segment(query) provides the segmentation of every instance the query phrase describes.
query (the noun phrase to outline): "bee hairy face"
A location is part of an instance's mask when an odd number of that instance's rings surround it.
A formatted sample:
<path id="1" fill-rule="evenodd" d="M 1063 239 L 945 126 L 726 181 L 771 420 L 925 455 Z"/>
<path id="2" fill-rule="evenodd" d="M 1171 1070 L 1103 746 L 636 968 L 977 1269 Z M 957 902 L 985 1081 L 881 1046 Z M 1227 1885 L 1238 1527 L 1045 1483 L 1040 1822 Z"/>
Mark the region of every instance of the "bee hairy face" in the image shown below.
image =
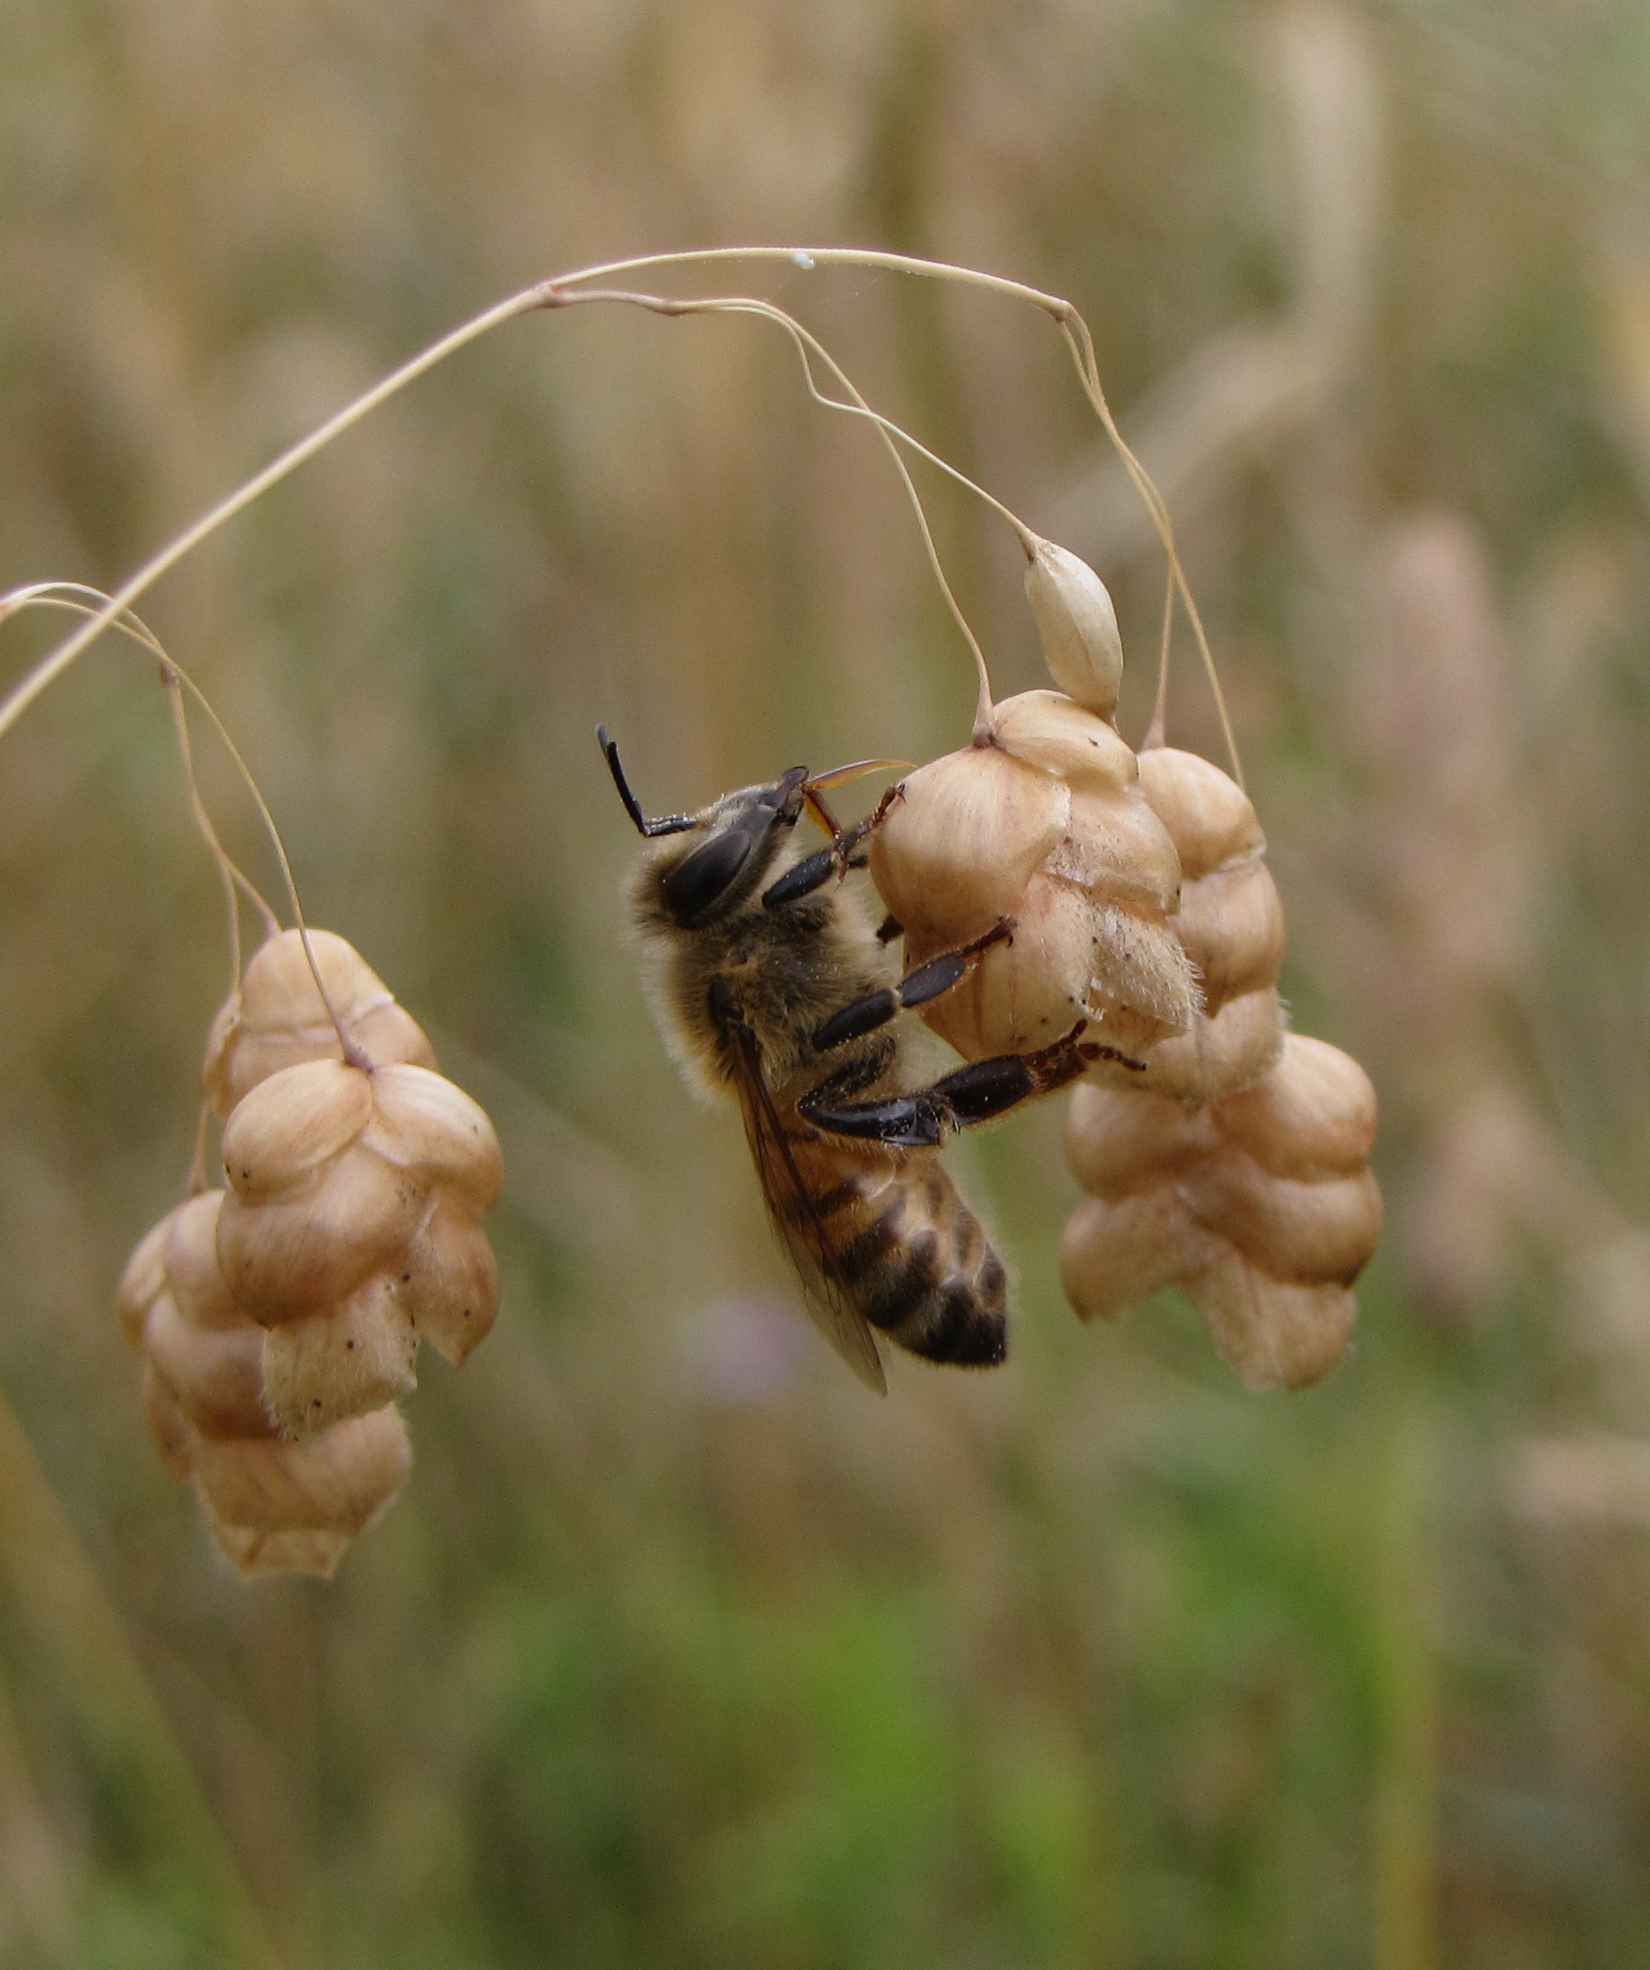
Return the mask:
<path id="1" fill-rule="evenodd" d="M 697 838 L 678 851 L 661 857 L 657 873 L 659 902 L 668 918 L 683 930 L 699 927 L 737 908 L 762 880 L 802 810 L 806 768 L 793 768 L 776 782 L 727 795 L 707 811 L 692 831 Z"/>
<path id="2" fill-rule="evenodd" d="M 700 814 L 648 818 L 630 787 L 616 746 L 605 727 L 597 727 L 597 738 L 623 806 L 639 834 L 648 842 L 685 833 L 700 837 L 682 848 L 660 851 L 651 864 L 643 893 L 645 914 L 659 913 L 667 923 L 681 929 L 696 929 L 735 910 L 751 893 L 796 822 L 806 802 L 807 768 L 794 766 L 775 781 L 727 794 Z"/>

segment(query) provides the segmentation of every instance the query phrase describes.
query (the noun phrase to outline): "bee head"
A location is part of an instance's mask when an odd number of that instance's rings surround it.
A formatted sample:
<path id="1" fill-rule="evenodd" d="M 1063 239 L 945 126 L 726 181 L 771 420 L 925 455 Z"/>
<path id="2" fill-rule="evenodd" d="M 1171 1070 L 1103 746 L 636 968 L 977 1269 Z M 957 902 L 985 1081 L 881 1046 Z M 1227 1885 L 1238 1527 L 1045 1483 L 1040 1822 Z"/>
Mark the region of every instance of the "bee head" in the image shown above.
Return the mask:
<path id="1" fill-rule="evenodd" d="M 804 809 L 807 768 L 793 767 L 775 781 L 728 793 L 699 814 L 647 818 L 627 784 L 614 742 L 598 727 L 598 738 L 628 815 L 646 840 L 683 833 L 694 838 L 651 856 L 644 884 L 649 903 L 677 928 L 695 928 L 736 908 L 762 880 Z"/>

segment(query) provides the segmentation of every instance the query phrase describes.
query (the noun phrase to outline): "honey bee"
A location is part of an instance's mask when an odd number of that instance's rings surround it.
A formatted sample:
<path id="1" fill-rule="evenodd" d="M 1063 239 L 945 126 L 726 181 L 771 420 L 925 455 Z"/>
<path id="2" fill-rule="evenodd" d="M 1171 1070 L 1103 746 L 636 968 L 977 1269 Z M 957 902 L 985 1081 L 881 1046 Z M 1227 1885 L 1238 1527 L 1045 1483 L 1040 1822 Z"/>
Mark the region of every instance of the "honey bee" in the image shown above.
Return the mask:
<path id="1" fill-rule="evenodd" d="M 1006 918 L 977 939 L 898 977 L 889 945 L 901 930 L 891 919 L 876 930 L 845 877 L 865 864 L 858 848 L 901 793 L 896 785 L 866 820 L 842 831 L 823 802 L 825 789 L 889 762 L 863 762 L 816 778 L 795 766 L 773 781 L 727 793 L 699 812 L 647 819 L 626 781 L 615 744 L 601 727 L 597 736 L 626 812 L 647 844 L 631 890 L 654 1010 L 664 1038 L 691 1083 L 737 1097 L 768 1213 L 802 1280 L 806 1310 L 855 1374 L 879 1394 L 887 1387 L 877 1334 L 933 1362 L 985 1368 L 1007 1355 L 1006 1268 L 942 1165 L 939 1153 L 948 1136 L 1075 1079 L 1105 1048 L 1081 1041 L 1083 1023 L 1043 1050 L 970 1063 L 913 1092 L 899 1087 L 903 1049 L 890 1021 L 952 989 L 1013 926 Z M 809 811 L 833 837 L 828 847 L 806 855 L 794 829 Z"/>

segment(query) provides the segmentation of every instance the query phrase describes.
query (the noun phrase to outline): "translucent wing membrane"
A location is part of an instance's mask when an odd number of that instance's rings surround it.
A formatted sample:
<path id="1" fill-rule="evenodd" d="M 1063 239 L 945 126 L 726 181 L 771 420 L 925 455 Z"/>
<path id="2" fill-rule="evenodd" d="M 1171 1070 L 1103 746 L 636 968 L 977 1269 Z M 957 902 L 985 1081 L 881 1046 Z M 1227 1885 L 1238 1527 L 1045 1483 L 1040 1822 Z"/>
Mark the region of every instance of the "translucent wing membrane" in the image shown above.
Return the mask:
<path id="1" fill-rule="evenodd" d="M 801 1175 L 780 1114 L 763 1077 L 754 1037 L 742 1029 L 738 1035 L 739 1070 L 738 1091 L 747 1134 L 769 1215 L 801 1278 L 806 1310 L 818 1328 L 863 1383 L 877 1393 L 886 1393 L 886 1375 L 871 1327 L 830 1278 L 822 1220 Z"/>

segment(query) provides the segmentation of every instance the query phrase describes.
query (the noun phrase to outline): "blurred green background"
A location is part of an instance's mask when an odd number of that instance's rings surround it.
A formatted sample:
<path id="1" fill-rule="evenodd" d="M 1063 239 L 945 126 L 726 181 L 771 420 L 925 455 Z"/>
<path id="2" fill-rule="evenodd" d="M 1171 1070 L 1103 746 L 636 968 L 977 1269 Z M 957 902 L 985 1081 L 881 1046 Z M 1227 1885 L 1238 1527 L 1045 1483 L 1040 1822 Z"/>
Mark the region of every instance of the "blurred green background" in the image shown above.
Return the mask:
<path id="1" fill-rule="evenodd" d="M 401 398 L 178 570 L 144 607 L 240 738 L 284 826 L 312 918 L 352 937 L 495 1116 L 507 1151 L 504 1319 L 460 1378 L 432 1364 L 408 1409 L 420 1460 L 409 1492 L 332 1583 L 236 1584 L 150 1447 L 111 1298 L 127 1249 L 180 1194 L 205 1027 L 228 982 L 219 891 L 189 822 L 154 667 L 108 640 L 0 745 L 0 1255 L 0 1963 L 10 1966 L 1079 1966 L 1574 1966 L 1638 1961 L 1650 1930 L 1650 880 L 1650 116 L 1650 18 L 1636 0 L 948 5 L 434 7 L 11 1 L 0 81 L 0 581 L 118 578 L 277 449 L 460 317 L 535 277 L 632 252 L 760 240 L 871 244 L 976 263 L 1071 296 L 1091 318 L 1111 399 L 1175 511 L 1289 912 L 1296 1022 L 1359 1055 L 1381 1089 L 1388 1237 L 1363 1286 L 1359 1347 L 1324 1388 L 1292 1399 L 1243 1393 L 1178 1300 L 1085 1332 L 1061 1301 L 1054 1255 L 1073 1198 L 1053 1103 L 955 1154 L 1018 1273 L 1015 1359 L 982 1380 L 895 1364 L 889 1401 L 871 1402 L 794 1318 L 733 1118 L 694 1105 L 647 1024 L 618 894 L 635 849 L 591 737 L 607 720 L 650 807 L 683 807 L 792 763 L 945 750 L 966 733 L 974 686 L 887 462 L 863 427 L 812 408 L 772 328 L 585 310 L 514 325 Z M 1047 324 L 1028 310 L 883 274 L 754 270 L 675 279 L 682 293 L 755 288 L 804 313 L 871 396 L 1108 577 L 1133 657 L 1124 730 L 1144 724 L 1162 564 Z M 1040 683 L 1012 537 L 968 497 L 927 476 L 938 543 L 1006 692 Z M 202 736 L 204 784 L 227 837 L 271 881 L 244 798 Z M 1215 728 L 1187 652 L 1170 736 L 1208 750 Z M 4 629 L 8 678 L 57 631 L 31 617 Z"/>

